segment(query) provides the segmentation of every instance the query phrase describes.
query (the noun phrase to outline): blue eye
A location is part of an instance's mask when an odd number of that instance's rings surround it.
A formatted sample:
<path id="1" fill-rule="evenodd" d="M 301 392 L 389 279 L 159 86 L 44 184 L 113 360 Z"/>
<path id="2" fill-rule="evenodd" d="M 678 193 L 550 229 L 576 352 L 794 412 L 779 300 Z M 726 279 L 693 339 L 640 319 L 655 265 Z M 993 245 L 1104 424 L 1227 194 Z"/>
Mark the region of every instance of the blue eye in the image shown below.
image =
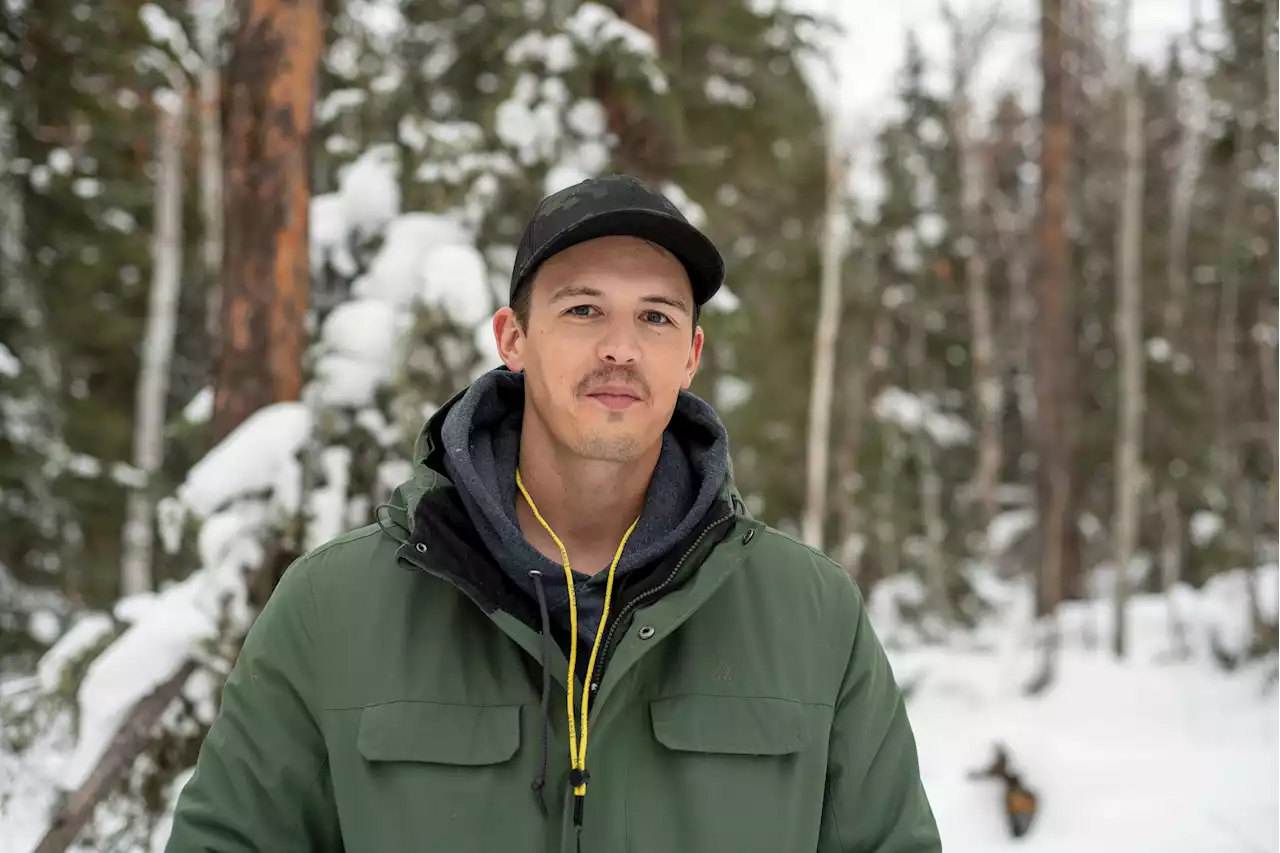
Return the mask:
<path id="1" fill-rule="evenodd" d="M 666 315 L 656 311 L 645 312 L 646 321 L 658 324 L 669 324 L 671 321 Z"/>
<path id="2" fill-rule="evenodd" d="M 593 310 L 593 306 L 587 305 L 578 305 L 570 308 L 566 313 L 572 314 L 573 316 L 584 317 L 590 316 L 590 312 Z"/>

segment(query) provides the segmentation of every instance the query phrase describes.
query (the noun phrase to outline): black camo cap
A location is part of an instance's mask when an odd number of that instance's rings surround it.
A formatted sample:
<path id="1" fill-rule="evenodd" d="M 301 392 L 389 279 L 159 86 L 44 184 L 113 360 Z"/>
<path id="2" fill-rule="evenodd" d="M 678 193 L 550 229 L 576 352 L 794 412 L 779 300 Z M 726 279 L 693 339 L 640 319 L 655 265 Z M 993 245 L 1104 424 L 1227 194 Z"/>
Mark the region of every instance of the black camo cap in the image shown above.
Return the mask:
<path id="1" fill-rule="evenodd" d="M 621 174 L 588 179 L 546 197 L 538 206 L 526 228 L 516 255 L 509 294 L 513 301 L 518 289 L 532 278 L 538 267 L 550 257 L 576 244 L 604 236 L 632 236 L 650 241 L 670 251 L 686 267 L 697 306 L 705 304 L 721 286 L 724 276 L 724 261 L 711 240 L 693 226 L 666 196 L 633 177 Z"/>

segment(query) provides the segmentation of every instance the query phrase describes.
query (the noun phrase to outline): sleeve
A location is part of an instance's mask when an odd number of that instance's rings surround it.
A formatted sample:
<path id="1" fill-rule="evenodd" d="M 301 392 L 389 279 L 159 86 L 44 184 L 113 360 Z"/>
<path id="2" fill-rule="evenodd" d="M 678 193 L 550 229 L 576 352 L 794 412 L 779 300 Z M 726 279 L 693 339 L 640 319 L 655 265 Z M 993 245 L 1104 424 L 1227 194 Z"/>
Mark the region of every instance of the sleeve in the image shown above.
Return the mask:
<path id="1" fill-rule="evenodd" d="M 830 740 L 825 799 L 818 853 L 941 853 L 942 847 L 935 818 L 922 782 L 915 739 L 908 717 L 904 698 L 894 678 L 887 656 L 867 617 L 863 599 L 852 580 L 843 575 L 844 587 L 837 597 L 842 612 L 838 615 L 846 648 L 852 647 L 838 694 Z"/>
<path id="2" fill-rule="evenodd" d="M 306 556 L 290 566 L 250 630 L 223 689 L 220 710 L 201 747 L 193 774 L 178 798 L 166 853 L 246 853 L 269 850 L 273 853 L 340 853 L 342 846 L 328 770 L 326 747 L 316 714 L 316 666 L 315 603 L 307 572 Z"/>

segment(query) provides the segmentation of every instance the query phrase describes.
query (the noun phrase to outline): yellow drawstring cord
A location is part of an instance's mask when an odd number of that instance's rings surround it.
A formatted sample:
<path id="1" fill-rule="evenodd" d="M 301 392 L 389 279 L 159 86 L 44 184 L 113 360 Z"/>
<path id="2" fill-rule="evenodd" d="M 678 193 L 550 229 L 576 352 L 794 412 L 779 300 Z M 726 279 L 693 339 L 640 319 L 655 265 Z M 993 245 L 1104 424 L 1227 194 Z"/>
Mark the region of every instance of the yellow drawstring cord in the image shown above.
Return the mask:
<path id="1" fill-rule="evenodd" d="M 571 757 L 571 769 L 585 774 L 585 765 L 588 731 L 588 716 L 591 678 L 607 621 L 615 573 L 628 538 L 637 526 L 638 517 L 630 526 L 622 538 L 608 571 L 602 614 L 588 662 L 584 693 L 581 705 L 581 721 L 582 737 L 580 746 L 577 741 L 574 714 L 574 687 L 578 638 L 575 587 L 567 549 L 540 513 L 524 485 L 518 468 L 515 481 L 521 493 L 538 521 L 555 542 L 561 553 L 569 598 L 570 630 L 570 648 L 567 684 L 568 725 Z M 574 794 L 580 797 L 585 795 L 586 783 L 584 775 L 582 783 L 574 788 Z"/>

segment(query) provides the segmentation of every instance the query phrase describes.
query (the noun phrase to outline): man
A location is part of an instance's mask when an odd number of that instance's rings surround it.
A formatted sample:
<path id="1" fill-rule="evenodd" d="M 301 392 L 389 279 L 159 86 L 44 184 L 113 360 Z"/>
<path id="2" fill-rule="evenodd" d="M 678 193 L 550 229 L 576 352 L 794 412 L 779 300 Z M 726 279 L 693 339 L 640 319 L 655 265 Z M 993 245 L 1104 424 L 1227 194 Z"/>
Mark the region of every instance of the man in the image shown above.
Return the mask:
<path id="1" fill-rule="evenodd" d="M 732 482 L 726 433 L 712 408 L 688 392 L 704 345 L 697 313 L 722 283 L 723 263 L 716 249 L 666 198 L 627 176 L 588 180 L 542 201 L 517 253 L 509 306 L 497 312 L 492 327 L 505 367 L 482 376 L 429 420 L 417 441 L 414 478 L 400 487 L 379 522 L 322 546 L 291 566 L 248 636 L 176 813 L 168 852 L 354 853 L 571 851 L 657 853 L 935 853 L 941 849 L 902 698 L 853 582 L 829 559 L 751 518 Z"/>

